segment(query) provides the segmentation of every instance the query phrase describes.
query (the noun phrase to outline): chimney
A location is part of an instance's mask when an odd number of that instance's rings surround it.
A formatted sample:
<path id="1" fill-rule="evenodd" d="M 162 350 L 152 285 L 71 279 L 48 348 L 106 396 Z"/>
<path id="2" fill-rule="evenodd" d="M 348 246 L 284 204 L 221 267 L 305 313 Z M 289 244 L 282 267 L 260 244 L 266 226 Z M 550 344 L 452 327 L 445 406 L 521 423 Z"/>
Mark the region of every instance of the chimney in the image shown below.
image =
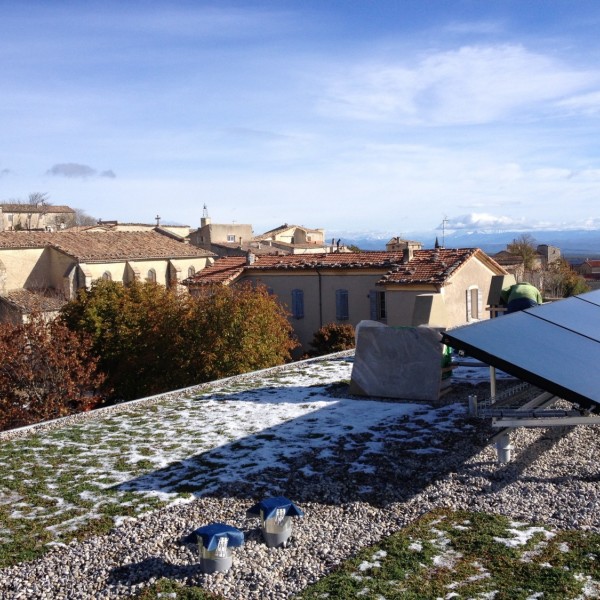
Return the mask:
<path id="1" fill-rule="evenodd" d="M 246 259 L 246 263 L 247 265 L 251 265 L 254 264 L 256 256 L 250 251 L 248 251 Z"/>
<path id="2" fill-rule="evenodd" d="M 409 263 L 410 259 L 411 261 L 413 257 L 413 248 L 409 245 L 403 249 L 402 263 L 405 264 Z"/>

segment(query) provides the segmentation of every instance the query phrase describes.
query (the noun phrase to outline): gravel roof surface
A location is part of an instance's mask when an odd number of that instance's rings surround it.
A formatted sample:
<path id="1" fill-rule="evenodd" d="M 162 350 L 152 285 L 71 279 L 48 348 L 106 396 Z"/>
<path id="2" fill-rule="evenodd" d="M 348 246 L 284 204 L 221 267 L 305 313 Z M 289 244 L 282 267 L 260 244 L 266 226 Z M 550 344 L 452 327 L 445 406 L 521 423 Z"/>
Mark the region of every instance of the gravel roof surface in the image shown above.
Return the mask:
<path id="1" fill-rule="evenodd" d="M 488 421 L 470 419 L 467 414 L 467 396 L 473 392 L 485 397 L 487 369 L 463 367 L 455 370 L 453 386 L 437 409 L 425 403 L 350 398 L 345 392 L 353 362 L 348 353 L 214 383 L 209 387 L 186 390 L 37 428 L 36 445 L 28 444 L 32 434 L 14 431 L 10 444 L 24 444 L 19 477 L 26 477 L 29 459 L 46 460 L 41 446 L 62 452 L 62 478 L 88 478 L 84 507 L 77 518 L 83 520 L 108 503 L 116 506 L 125 497 L 135 505 L 135 518 L 121 518 L 116 507 L 116 527 L 109 534 L 63 545 L 59 542 L 65 527 L 78 526 L 77 519 L 54 526 L 57 543 L 42 559 L 0 570 L 0 598 L 123 598 L 163 576 L 205 587 L 231 598 L 288 598 L 366 545 L 372 544 L 434 508 L 442 506 L 502 513 L 527 522 L 541 522 L 559 528 L 589 528 L 600 532 L 599 472 L 597 458 L 600 446 L 597 427 L 518 430 L 511 435 L 516 454 L 512 463 L 498 465 L 495 450 L 486 443 L 493 432 Z M 214 521 L 224 522 L 243 529 L 247 543 L 235 551 L 233 568 L 226 574 L 203 575 L 199 570 L 197 548 L 185 538 L 196 528 Z M 246 510 L 261 498 L 284 494 L 305 510 L 305 516 L 295 522 L 294 535 L 286 549 L 269 549 L 262 543 L 256 521 L 246 517 Z M 61 487 L 54 489 L 54 501 L 15 508 L 15 525 L 21 518 L 44 519 L 44 505 L 60 511 Z M 148 501 L 153 498 L 170 503 L 148 513 Z M 9 537 L 12 523 L 4 523 L 0 536 Z M 500 388 L 517 383 L 503 378 Z M 7 466 L 8 458 L 0 456 L 0 465 Z"/>

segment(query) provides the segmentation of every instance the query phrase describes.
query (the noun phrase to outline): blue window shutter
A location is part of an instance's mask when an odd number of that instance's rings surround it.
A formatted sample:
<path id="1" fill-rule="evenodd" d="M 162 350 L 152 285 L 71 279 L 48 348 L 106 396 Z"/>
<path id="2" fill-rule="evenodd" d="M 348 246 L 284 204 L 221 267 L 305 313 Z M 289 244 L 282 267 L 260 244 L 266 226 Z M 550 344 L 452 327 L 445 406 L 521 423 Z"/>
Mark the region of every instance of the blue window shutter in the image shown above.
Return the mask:
<path id="1" fill-rule="evenodd" d="M 344 289 L 337 289 L 336 292 L 336 320 L 346 320 L 349 318 L 348 297 L 348 291 Z"/>
<path id="2" fill-rule="evenodd" d="M 371 320 L 377 320 L 377 292 L 372 290 L 369 292 L 370 304 L 370 316 Z"/>
<path id="3" fill-rule="evenodd" d="M 304 317 L 303 292 L 302 290 L 298 289 L 294 289 L 292 292 L 292 313 L 293 317 L 299 319 Z"/>

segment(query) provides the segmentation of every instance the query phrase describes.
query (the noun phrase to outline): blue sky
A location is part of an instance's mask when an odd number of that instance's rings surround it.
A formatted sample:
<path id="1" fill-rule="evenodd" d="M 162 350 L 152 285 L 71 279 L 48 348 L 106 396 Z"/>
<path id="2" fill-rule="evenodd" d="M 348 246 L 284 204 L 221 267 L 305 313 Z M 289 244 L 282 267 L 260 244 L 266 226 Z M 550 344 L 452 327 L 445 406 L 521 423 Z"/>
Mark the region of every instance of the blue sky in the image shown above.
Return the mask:
<path id="1" fill-rule="evenodd" d="M 286 222 L 335 231 L 392 231 L 396 234 L 435 229 L 446 215 L 449 228 L 600 228 L 600 2 L 579 0 L 457 1 L 453 0 L 196 2 L 0 2 L 0 132 L 0 200 L 26 199 L 30 192 L 48 192 L 51 202 L 80 208 L 97 218 L 151 223 L 157 213 L 166 221 L 198 226 L 205 202 L 213 222 L 252 223 L 256 234 Z"/>

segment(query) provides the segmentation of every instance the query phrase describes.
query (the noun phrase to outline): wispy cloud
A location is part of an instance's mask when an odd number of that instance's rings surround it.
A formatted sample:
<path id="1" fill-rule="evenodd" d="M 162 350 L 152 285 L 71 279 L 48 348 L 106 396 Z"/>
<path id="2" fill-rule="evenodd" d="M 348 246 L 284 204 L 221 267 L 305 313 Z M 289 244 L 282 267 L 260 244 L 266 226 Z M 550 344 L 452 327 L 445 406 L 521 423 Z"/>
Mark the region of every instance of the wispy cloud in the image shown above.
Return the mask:
<path id="1" fill-rule="evenodd" d="M 11 170 L 7 168 L 4 168 L 0 170 L 0 177 L 6 176 L 12 173 L 12 171 Z"/>
<path id="2" fill-rule="evenodd" d="M 505 31 L 505 23 L 498 21 L 454 21 L 447 25 L 444 30 L 452 34 L 469 35 L 475 34 L 484 35 L 499 34 Z"/>
<path id="3" fill-rule="evenodd" d="M 596 115 L 600 115 L 600 91 L 595 91 L 589 93 L 578 95 L 562 100 L 557 103 L 557 106 L 564 109 L 569 112 L 591 116 Z"/>
<path id="4" fill-rule="evenodd" d="M 530 116 L 531 110 L 552 109 L 552 103 L 587 90 L 590 86 L 600 84 L 600 71 L 583 71 L 564 64 L 552 57 L 530 51 L 520 45 L 500 45 L 496 46 L 465 46 L 455 50 L 429 54 L 411 63 L 405 60 L 384 64 L 379 63 L 362 65 L 350 70 L 347 75 L 333 80 L 326 98 L 320 104 L 320 110 L 327 115 L 358 119 L 384 120 L 413 125 L 460 125 L 493 123 L 517 112 Z"/>
<path id="5" fill-rule="evenodd" d="M 98 175 L 98 171 L 95 169 L 87 165 L 76 163 L 59 163 L 51 167 L 46 173 L 49 175 L 70 178 L 80 178 L 85 179 Z M 116 176 L 112 170 L 105 170 L 99 173 L 99 177 L 115 178 Z"/>

